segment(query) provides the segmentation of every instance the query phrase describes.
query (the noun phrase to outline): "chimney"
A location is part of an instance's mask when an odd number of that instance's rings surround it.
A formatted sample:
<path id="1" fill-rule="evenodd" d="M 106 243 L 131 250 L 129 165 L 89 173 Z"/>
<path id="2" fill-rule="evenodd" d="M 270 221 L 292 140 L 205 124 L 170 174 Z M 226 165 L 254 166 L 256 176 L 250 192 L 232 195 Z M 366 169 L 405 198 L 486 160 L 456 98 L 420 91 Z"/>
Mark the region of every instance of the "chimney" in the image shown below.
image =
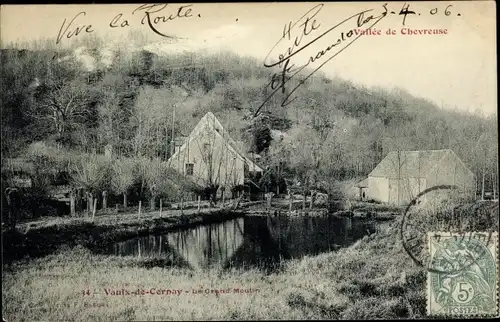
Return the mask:
<path id="1" fill-rule="evenodd" d="M 177 137 L 174 141 L 174 153 L 175 153 L 180 150 L 180 149 L 184 143 L 186 139 L 186 137 L 182 136 L 181 137 Z"/>

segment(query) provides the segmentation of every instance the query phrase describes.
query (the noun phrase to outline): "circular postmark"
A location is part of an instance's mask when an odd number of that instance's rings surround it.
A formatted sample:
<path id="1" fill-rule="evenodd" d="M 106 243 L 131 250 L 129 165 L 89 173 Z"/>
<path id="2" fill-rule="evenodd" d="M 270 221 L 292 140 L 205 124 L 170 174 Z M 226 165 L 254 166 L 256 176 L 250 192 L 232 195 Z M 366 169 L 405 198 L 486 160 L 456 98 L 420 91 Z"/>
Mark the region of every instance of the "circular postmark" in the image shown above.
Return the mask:
<path id="1" fill-rule="evenodd" d="M 426 267 L 429 272 L 451 274 L 460 272 L 472 266 L 488 252 L 487 248 L 475 247 L 476 243 L 471 241 L 477 240 L 479 236 L 488 245 L 492 236 L 491 230 L 488 234 L 479 234 L 471 231 L 469 226 L 469 232 L 464 232 L 461 226 L 461 216 L 456 214 L 454 206 L 446 208 L 434 209 L 429 213 L 421 213 L 416 206 L 422 200 L 424 196 L 430 193 L 451 191 L 459 188 L 453 185 L 438 185 L 424 190 L 417 195 L 407 206 L 402 217 L 400 235 L 405 250 L 415 263 L 420 266 Z M 428 234 L 434 231 L 446 231 L 439 233 L 434 233 L 432 237 L 438 241 L 440 240 L 451 239 L 458 242 L 459 247 L 469 255 L 464 260 L 458 261 L 451 265 L 439 266 L 433 261 L 431 255 L 426 247 Z"/>

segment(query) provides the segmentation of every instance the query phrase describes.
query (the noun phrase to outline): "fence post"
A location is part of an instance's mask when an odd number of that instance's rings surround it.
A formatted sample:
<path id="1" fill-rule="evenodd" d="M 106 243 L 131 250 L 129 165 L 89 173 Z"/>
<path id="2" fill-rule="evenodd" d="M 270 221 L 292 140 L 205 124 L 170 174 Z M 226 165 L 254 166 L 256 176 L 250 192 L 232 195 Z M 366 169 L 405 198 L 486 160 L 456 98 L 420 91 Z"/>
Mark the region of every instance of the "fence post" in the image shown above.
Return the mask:
<path id="1" fill-rule="evenodd" d="M 75 200 L 75 193 L 74 189 L 71 189 L 70 194 L 70 213 L 72 217 L 74 217 L 76 213 Z"/>
<path id="2" fill-rule="evenodd" d="M 96 210 L 97 202 L 97 198 L 94 198 L 93 206 L 92 221 L 94 221 Z"/>
<path id="3" fill-rule="evenodd" d="M 107 209 L 107 199 L 108 193 L 106 190 L 102 192 L 103 202 L 102 209 Z"/>

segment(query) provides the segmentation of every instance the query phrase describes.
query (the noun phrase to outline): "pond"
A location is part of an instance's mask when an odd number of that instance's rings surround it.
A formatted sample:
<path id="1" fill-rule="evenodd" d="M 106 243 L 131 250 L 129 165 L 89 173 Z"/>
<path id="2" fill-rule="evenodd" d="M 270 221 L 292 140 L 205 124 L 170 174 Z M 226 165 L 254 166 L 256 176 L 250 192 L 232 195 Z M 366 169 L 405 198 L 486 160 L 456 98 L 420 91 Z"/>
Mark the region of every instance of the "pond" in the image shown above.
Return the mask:
<path id="1" fill-rule="evenodd" d="M 119 256 L 136 256 L 157 264 L 152 266 L 169 266 L 188 267 L 192 269 L 205 269 L 211 267 L 217 267 L 225 269 L 236 268 L 256 268 L 270 270 L 277 268 L 282 261 L 336 250 L 350 245 L 358 239 L 375 231 L 374 225 L 352 218 L 338 218 L 333 216 L 317 217 L 283 217 L 249 216 L 214 224 L 208 224 L 189 229 L 175 231 L 164 234 L 139 237 L 110 244 L 99 251 L 102 253 Z"/>

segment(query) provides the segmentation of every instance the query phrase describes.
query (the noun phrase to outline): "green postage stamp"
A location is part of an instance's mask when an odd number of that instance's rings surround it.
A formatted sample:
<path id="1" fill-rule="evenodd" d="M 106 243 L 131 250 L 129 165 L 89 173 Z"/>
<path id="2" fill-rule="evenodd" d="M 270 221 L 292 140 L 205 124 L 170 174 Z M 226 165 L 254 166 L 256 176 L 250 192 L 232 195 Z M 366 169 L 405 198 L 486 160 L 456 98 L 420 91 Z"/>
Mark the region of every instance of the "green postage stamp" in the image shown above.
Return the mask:
<path id="1" fill-rule="evenodd" d="M 461 233 L 439 232 L 428 233 L 428 244 L 430 255 L 430 265 L 428 270 L 427 287 L 427 314 L 433 316 L 498 316 L 498 233 L 482 232 Z"/>

